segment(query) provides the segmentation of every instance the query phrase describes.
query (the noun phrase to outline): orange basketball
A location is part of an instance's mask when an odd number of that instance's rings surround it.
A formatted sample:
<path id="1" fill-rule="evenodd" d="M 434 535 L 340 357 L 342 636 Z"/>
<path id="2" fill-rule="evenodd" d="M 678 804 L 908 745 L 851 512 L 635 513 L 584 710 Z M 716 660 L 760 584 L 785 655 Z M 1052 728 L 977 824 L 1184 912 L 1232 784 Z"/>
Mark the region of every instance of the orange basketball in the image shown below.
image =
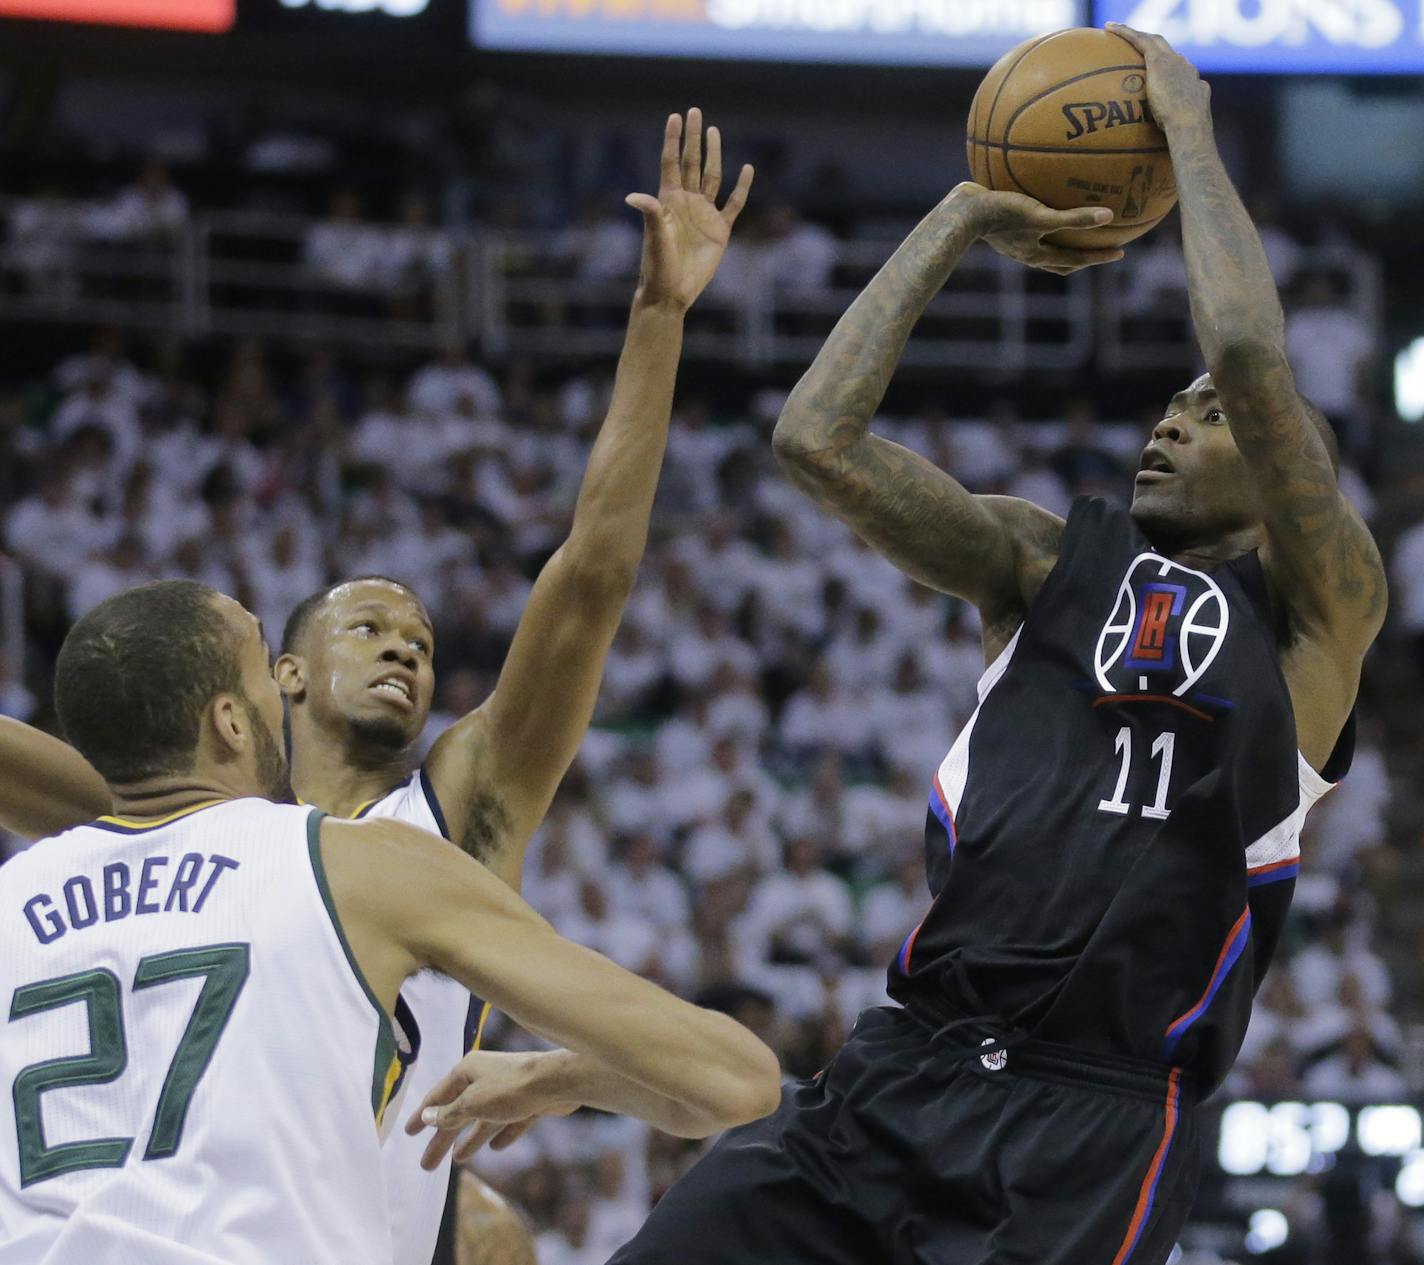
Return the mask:
<path id="1" fill-rule="evenodd" d="M 973 99 L 967 129 L 968 156 L 973 180 L 991 189 L 1020 192 L 1060 210 L 1100 205 L 1112 208 L 1115 220 L 1105 229 L 1059 233 L 1053 239 L 1071 246 L 1110 247 L 1132 241 L 1158 224 L 1173 208 L 1178 198 L 1166 138 L 1151 115 L 1146 96 L 1144 57 L 1121 37 L 1098 29 L 1074 28 L 1031 39 L 1006 54 L 990 70 Z"/>

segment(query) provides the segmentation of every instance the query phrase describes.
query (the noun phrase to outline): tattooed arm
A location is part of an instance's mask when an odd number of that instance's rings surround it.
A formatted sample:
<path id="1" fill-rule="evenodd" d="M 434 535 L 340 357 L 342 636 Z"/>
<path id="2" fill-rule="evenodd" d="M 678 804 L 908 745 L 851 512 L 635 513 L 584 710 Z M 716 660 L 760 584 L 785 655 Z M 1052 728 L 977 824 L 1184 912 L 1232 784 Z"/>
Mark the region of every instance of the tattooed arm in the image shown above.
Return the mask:
<path id="1" fill-rule="evenodd" d="M 912 452 L 869 432 L 870 423 L 895 371 L 913 326 L 972 244 L 982 238 L 1008 257 L 1062 274 L 1122 257 L 1118 250 L 1070 250 L 1042 240 L 1055 229 L 1095 227 L 1111 216 L 1103 209 L 1055 212 L 1027 198 L 963 183 L 922 221 L 847 311 L 786 404 L 773 436 L 776 455 L 791 480 L 914 580 L 976 603 L 984 617 L 986 655 L 992 660 L 1011 635 L 1056 558 L 1064 521 L 1047 511 L 1017 498 L 972 495 L 944 471 Z"/>
<path id="2" fill-rule="evenodd" d="M 1209 106 L 1210 92 L 1193 67 L 1161 38 L 1114 25 L 1111 29 L 1138 48 L 1146 57 L 1148 93 L 1155 115 L 1167 134 L 1179 190 L 1191 305 L 1197 336 L 1235 442 L 1253 471 L 1264 508 L 1269 545 L 1263 557 L 1298 631 L 1336 653 L 1353 671 L 1384 621 L 1387 585 L 1378 550 L 1363 520 L 1339 491 L 1325 420 L 1298 392 L 1286 356 L 1283 312 L 1260 238 L 1230 180 L 1216 148 Z"/>

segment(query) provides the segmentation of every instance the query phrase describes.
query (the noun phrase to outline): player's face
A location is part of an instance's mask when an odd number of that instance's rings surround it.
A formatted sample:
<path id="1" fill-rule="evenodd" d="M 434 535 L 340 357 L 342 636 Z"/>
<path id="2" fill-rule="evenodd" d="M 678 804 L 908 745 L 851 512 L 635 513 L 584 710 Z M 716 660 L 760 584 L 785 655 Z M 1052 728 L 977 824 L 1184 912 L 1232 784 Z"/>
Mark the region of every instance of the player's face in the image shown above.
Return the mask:
<path id="1" fill-rule="evenodd" d="M 304 645 L 304 698 L 319 720 L 344 722 L 355 735 L 382 748 L 401 750 L 417 739 L 428 720 L 434 688 L 433 657 L 435 639 L 428 614 L 419 600 L 401 587 L 378 581 L 360 581 L 338 587 L 314 616 Z"/>
<path id="2" fill-rule="evenodd" d="M 1228 419 L 1209 375 L 1205 375 L 1171 400 L 1142 455 L 1131 507 L 1133 517 L 1154 542 L 1199 543 L 1252 527 L 1261 520 L 1256 486 L 1232 435 Z"/>

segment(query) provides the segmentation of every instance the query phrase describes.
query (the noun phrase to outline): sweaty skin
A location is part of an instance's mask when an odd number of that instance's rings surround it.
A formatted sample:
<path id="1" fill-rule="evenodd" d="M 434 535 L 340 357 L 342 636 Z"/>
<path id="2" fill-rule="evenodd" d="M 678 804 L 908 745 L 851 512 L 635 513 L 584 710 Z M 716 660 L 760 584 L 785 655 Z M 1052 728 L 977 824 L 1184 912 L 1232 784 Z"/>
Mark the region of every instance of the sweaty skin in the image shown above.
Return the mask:
<path id="1" fill-rule="evenodd" d="M 1387 589 L 1378 550 L 1359 516 L 1343 497 L 1315 414 L 1296 391 L 1284 353 L 1283 316 L 1261 243 L 1215 152 L 1205 89 L 1193 69 L 1160 39 L 1113 28 L 1144 51 L 1151 107 L 1167 133 L 1178 181 L 1194 321 L 1210 374 L 1175 397 L 1151 437 L 1135 487 L 1132 513 L 1155 547 L 1174 560 L 1203 569 L 1258 548 L 1278 612 L 1281 661 L 1296 714 L 1300 750 L 1318 772 L 1326 763 L 1355 701 L 1363 657 L 1383 623 Z M 1074 223 L 1025 197 L 961 184 L 919 225 L 844 316 L 789 399 L 774 433 L 775 450 L 790 479 L 912 578 L 975 603 L 982 613 L 986 662 L 1000 655 L 1057 560 L 1064 523 L 1058 516 L 1017 498 L 972 495 L 947 473 L 868 430 L 914 324 L 972 243 L 980 238 L 1008 257 L 1059 272 L 1108 260 L 1106 252 L 1045 251 L 1042 232 Z"/>

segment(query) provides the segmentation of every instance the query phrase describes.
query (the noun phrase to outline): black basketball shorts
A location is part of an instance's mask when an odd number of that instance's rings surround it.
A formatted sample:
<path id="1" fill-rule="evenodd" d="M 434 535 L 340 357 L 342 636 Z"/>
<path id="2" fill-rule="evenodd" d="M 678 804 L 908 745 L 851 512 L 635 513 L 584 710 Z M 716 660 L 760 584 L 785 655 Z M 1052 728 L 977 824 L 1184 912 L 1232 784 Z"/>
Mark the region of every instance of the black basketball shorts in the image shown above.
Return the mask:
<path id="1" fill-rule="evenodd" d="M 610 1265 L 1061 1265 L 1163 1265 L 1190 1211 L 1199 1164 L 1193 1102 L 1175 1070 L 1094 1058 L 1030 1041 L 997 1057 L 955 1057 L 931 1041 L 932 1029 L 902 1009 L 878 1008 L 862 1013 L 848 1041 L 823 1073 L 786 1091 L 777 1113 L 730 1132 L 658 1203 L 641 1232 L 612 1258 Z"/>

